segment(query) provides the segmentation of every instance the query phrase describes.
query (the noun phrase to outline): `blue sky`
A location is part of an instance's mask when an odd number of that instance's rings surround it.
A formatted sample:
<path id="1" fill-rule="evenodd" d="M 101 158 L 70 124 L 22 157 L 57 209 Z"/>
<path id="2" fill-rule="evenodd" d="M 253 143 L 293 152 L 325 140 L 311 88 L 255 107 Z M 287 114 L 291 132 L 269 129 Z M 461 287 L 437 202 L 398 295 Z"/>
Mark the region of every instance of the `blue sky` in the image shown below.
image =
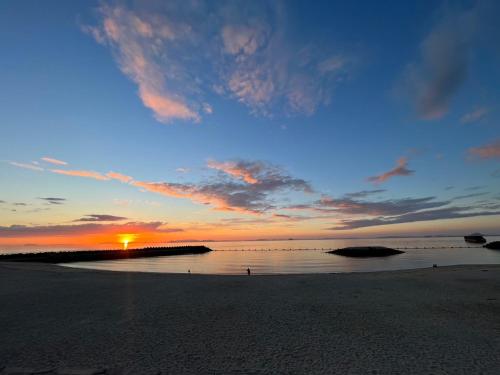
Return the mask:
<path id="1" fill-rule="evenodd" d="M 493 15 L 500 10 L 495 2 L 388 2 L 382 5 L 371 2 L 172 2 L 20 2 L 0 4 L 0 41 L 4 51 L 0 64 L 1 81 L 0 198 L 3 212 L 0 231 L 9 238 L 61 233 L 68 225 L 75 234 L 88 223 L 85 215 L 109 215 L 91 217 L 96 231 L 112 226 L 119 232 L 120 225 L 158 223 L 158 228 L 175 228 L 164 239 L 210 237 L 245 238 L 272 236 L 325 237 L 349 235 L 456 233 L 466 230 L 498 231 L 500 184 L 500 144 L 498 107 L 500 78 L 498 41 L 500 32 Z M 41 197 L 63 198 L 62 204 L 46 203 Z M 109 177 L 112 170 L 129 178 Z M 23 226 L 21 235 L 12 226 Z"/>

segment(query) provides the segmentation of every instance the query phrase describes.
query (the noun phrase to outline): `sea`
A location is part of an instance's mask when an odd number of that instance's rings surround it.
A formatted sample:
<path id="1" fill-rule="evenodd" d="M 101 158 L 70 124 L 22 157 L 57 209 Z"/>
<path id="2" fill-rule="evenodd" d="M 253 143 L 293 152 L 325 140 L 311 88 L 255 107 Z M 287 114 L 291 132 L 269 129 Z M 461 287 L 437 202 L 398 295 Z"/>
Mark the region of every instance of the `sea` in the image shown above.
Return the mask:
<path id="1" fill-rule="evenodd" d="M 441 266 L 481 264 L 500 264 L 500 250 L 488 250 L 480 245 L 466 243 L 462 237 L 410 237 L 404 238 L 341 239 L 230 241 L 161 244 L 166 246 L 189 245 L 205 245 L 214 251 L 203 254 L 88 262 L 75 262 L 64 266 L 101 270 L 196 274 L 235 275 L 246 274 L 248 268 L 252 274 L 299 274 L 322 273 L 365 272 L 426 268 L 434 265 Z M 377 258 L 350 258 L 327 253 L 327 251 L 349 246 L 384 246 L 404 250 L 403 254 Z M 42 249 L 29 247 L 22 248 L 0 248 L 0 253 L 73 250 L 59 247 Z M 500 236 L 488 236 L 487 241 L 500 241 Z"/>

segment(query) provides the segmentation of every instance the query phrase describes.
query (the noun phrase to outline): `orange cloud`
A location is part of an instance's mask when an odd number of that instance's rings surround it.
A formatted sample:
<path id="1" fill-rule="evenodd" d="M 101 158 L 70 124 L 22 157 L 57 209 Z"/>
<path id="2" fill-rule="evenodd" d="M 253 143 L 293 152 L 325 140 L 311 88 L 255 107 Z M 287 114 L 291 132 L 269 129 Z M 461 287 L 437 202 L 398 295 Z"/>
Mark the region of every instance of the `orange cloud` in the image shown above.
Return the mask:
<path id="1" fill-rule="evenodd" d="M 155 113 L 155 117 L 161 122 L 169 121 L 172 118 L 178 118 L 186 120 L 193 120 L 197 122 L 200 121 L 199 115 L 190 109 L 182 102 L 168 97 L 167 95 L 158 93 L 153 90 L 149 87 L 139 82 L 140 88 L 139 93 L 144 105 Z"/>
<path id="2" fill-rule="evenodd" d="M 164 123 L 168 123 L 173 119 L 200 121 L 200 115 L 188 105 L 182 97 L 169 91 L 165 84 L 167 73 L 166 68 L 161 66 L 158 57 L 160 48 L 164 48 L 167 42 L 177 37 L 169 23 L 165 18 L 158 16 L 139 15 L 134 12 L 119 6 L 103 6 L 99 9 L 102 16 L 102 24 L 98 27 L 84 27 L 84 31 L 92 35 L 100 43 L 106 42 L 112 49 L 122 72 L 138 86 L 139 96 L 146 107 L 152 110 L 157 120 Z M 162 55 L 166 54 L 160 51 Z"/>
<path id="3" fill-rule="evenodd" d="M 241 178 L 246 182 L 250 184 L 254 184 L 258 182 L 256 175 L 261 172 L 262 168 L 261 164 L 255 164 L 249 165 L 242 162 L 235 162 L 231 161 L 225 162 L 219 162 L 211 160 L 207 164 L 208 167 L 213 169 L 220 170 L 234 177 Z"/>
<path id="4" fill-rule="evenodd" d="M 389 171 L 384 173 L 380 175 L 369 177 L 367 180 L 376 184 L 382 183 L 393 177 L 398 176 L 408 176 L 414 174 L 414 171 L 407 168 L 408 159 L 405 157 L 401 157 L 397 162 L 397 166 Z"/>
<path id="5" fill-rule="evenodd" d="M 72 176 L 76 176 L 81 177 L 90 178 L 98 180 L 109 180 L 110 178 L 97 172 L 92 171 L 80 170 L 69 170 L 51 169 L 50 171 L 54 173 Z"/>
<path id="6" fill-rule="evenodd" d="M 490 144 L 474 148 L 469 148 L 469 153 L 473 156 L 483 159 L 487 159 L 500 158 L 500 139 L 497 140 Z"/>
<path id="7" fill-rule="evenodd" d="M 59 160 L 54 158 L 48 157 L 42 157 L 41 160 L 42 160 L 49 163 L 59 165 L 67 165 L 68 163 L 64 161 Z"/>
<path id="8" fill-rule="evenodd" d="M 119 181 L 123 183 L 128 183 L 132 181 L 133 179 L 132 177 L 115 172 L 111 171 L 106 174 L 106 177 L 109 177 L 110 179 L 114 179 Z"/>

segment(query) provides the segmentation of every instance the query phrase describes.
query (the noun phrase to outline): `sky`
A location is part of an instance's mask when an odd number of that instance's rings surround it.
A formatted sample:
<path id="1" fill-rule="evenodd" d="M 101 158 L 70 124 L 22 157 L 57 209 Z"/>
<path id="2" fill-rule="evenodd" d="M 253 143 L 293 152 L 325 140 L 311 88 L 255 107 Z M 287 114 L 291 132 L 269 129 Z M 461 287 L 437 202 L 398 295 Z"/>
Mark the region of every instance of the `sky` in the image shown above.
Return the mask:
<path id="1" fill-rule="evenodd" d="M 471 232 L 500 233 L 500 27 L 496 21 L 500 6 L 496 1 L 390 1 L 382 3 L 367 1 L 162 1 L 15 1 L 0 3 L 0 43 L 3 52 L 0 61 L 0 245 L 112 244 L 128 240 L 141 244 L 188 240 L 225 240 L 465 234 Z"/>

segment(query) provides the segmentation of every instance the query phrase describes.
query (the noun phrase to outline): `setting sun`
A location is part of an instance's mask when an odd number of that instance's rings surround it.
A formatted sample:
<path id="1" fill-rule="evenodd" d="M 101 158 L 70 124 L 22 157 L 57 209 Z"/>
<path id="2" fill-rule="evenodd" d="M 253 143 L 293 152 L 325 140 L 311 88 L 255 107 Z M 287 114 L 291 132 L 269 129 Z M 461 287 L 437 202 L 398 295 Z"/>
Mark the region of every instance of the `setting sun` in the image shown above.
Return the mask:
<path id="1" fill-rule="evenodd" d="M 128 248 L 129 243 L 133 242 L 137 236 L 138 235 L 132 234 L 120 234 L 119 237 L 119 241 L 123 246 L 123 250 L 127 250 Z"/>

